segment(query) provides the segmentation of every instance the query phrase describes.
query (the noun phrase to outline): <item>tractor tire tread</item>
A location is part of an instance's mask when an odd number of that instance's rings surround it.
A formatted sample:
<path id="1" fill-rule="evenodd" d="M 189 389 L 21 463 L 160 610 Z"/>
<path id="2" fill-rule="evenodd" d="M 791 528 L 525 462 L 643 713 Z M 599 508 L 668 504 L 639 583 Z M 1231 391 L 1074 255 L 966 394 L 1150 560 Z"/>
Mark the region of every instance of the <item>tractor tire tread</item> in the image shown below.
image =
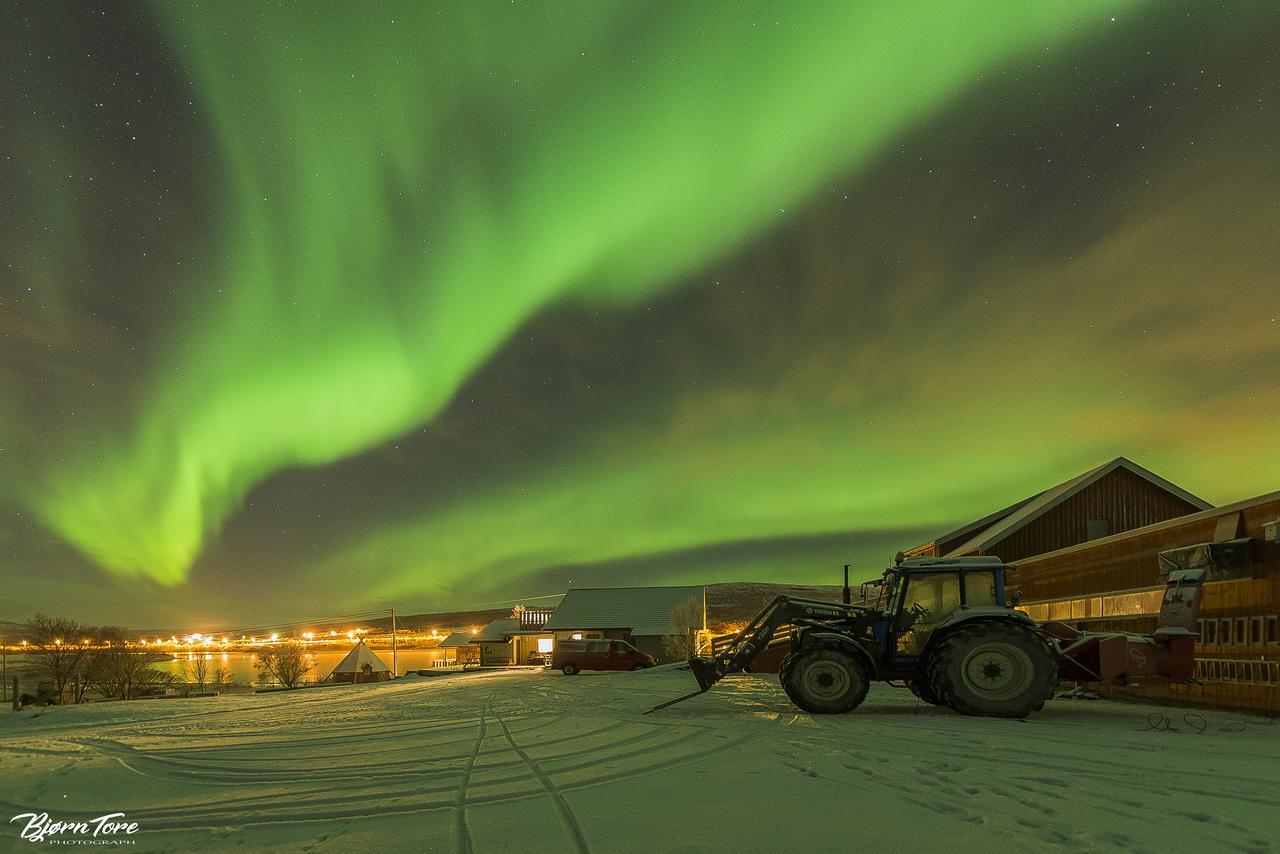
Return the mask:
<path id="1" fill-rule="evenodd" d="M 835 714 L 851 711 L 864 700 L 869 690 L 870 676 L 866 664 L 857 656 L 839 649 L 822 646 L 814 646 L 788 656 L 790 661 L 785 671 L 786 677 L 783 682 L 784 691 L 795 705 L 805 711 L 814 714 Z M 816 704 L 807 699 L 800 688 L 796 674 L 800 673 L 808 660 L 819 657 L 826 658 L 839 657 L 853 673 L 853 690 L 836 702 L 825 704 Z"/>
<path id="2" fill-rule="evenodd" d="M 930 687 L 941 703 L 964 715 L 1009 718 L 1023 718 L 1042 709 L 1046 700 L 1052 696 L 1058 685 L 1058 669 L 1056 657 L 1048 643 L 1032 628 L 1007 622 L 981 621 L 961 626 L 940 641 L 930 654 L 927 669 Z M 948 666 L 958 658 L 957 649 L 971 641 L 993 636 L 1015 641 L 1032 657 L 1034 688 L 1013 701 L 987 702 L 967 696 L 958 684 Z"/>

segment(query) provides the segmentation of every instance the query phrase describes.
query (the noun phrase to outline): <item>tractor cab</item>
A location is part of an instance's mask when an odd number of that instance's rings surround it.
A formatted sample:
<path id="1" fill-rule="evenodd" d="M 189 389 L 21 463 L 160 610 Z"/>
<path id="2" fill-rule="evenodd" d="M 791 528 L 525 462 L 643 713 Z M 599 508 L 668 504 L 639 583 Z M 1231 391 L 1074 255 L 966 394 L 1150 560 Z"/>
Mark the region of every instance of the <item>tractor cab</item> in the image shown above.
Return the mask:
<path id="1" fill-rule="evenodd" d="M 956 558 L 914 558 L 899 561 L 884 573 L 884 620 L 887 631 L 882 648 L 888 653 L 893 650 L 899 658 L 913 659 L 923 655 L 933 635 L 941 628 L 971 615 L 976 611 L 1007 611 L 1005 596 L 1004 573 L 1008 566 L 995 557 L 980 556 Z"/>

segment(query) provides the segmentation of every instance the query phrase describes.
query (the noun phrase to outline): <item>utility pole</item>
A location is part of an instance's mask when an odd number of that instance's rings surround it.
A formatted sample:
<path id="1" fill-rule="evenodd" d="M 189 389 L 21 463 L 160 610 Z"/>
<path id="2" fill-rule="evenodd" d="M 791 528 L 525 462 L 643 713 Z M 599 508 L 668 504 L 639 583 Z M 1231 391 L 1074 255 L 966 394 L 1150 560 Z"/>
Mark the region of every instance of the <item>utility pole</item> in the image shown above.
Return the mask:
<path id="1" fill-rule="evenodd" d="M 393 649 L 393 666 L 392 668 L 393 678 L 398 678 L 398 647 L 397 638 L 396 615 L 395 607 L 390 609 L 391 617 L 391 622 Z"/>

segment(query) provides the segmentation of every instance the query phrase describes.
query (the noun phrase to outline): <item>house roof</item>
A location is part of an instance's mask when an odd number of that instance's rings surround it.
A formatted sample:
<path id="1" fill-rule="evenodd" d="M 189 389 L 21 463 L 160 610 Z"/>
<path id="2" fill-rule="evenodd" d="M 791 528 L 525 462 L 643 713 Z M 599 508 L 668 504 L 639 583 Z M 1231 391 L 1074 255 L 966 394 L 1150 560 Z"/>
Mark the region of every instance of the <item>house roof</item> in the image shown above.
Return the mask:
<path id="1" fill-rule="evenodd" d="M 446 637 L 439 645 L 440 648 L 456 648 L 476 645 L 478 636 L 465 632 L 455 631 Z"/>
<path id="2" fill-rule="evenodd" d="M 672 609 L 693 598 L 701 607 L 705 597 L 704 588 L 700 586 L 669 586 L 665 587 L 576 588 L 571 588 L 545 626 L 545 630 L 562 630 L 629 629 L 634 635 L 667 635 L 679 633 L 672 625 L 670 616 Z"/>
<path id="3" fill-rule="evenodd" d="M 486 626 L 476 635 L 472 637 L 472 643 L 485 642 L 499 642 L 506 641 L 511 635 L 521 633 L 520 620 L 512 618 L 501 618 L 493 621 Z"/>
<path id="4" fill-rule="evenodd" d="M 373 672 L 389 672 L 390 668 L 365 645 L 362 639 L 351 650 L 334 668 L 332 673 L 358 673 L 363 672 L 365 665 L 369 666 Z"/>
<path id="5" fill-rule="evenodd" d="M 1123 457 L 1117 458 L 1034 496 L 980 522 L 995 519 L 989 526 L 978 529 L 974 536 L 949 552 L 947 556 L 959 556 L 975 550 L 981 550 L 993 545 L 1113 471 L 1123 469 L 1182 499 L 1200 510 L 1210 509 L 1212 505 L 1141 466 Z M 962 527 L 957 533 L 966 532 Z"/>

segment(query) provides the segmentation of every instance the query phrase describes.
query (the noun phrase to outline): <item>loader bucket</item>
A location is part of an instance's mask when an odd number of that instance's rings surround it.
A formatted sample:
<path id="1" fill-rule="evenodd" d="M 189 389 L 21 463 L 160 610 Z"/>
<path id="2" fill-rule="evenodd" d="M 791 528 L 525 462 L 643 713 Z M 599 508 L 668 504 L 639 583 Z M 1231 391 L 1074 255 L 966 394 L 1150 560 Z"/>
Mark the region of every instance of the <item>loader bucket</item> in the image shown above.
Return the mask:
<path id="1" fill-rule="evenodd" d="M 702 692 L 708 691 L 722 676 L 716 670 L 715 663 L 710 659 L 695 657 L 688 660 L 689 666 L 697 681 Z"/>

